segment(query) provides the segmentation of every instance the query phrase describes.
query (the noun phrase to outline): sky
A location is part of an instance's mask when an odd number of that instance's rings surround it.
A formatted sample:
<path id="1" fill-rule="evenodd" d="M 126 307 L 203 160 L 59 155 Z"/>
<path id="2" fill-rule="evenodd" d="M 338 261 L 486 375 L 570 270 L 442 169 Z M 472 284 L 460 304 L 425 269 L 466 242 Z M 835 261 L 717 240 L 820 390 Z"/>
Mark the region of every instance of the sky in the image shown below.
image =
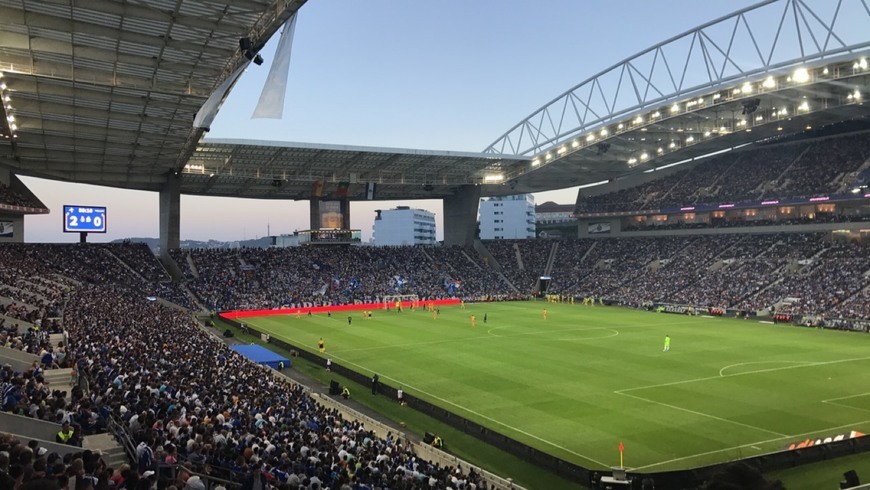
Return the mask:
<path id="1" fill-rule="evenodd" d="M 283 119 L 251 119 L 277 44 L 277 34 L 261 53 L 266 62 L 261 66 L 251 65 L 226 101 L 206 138 L 226 138 L 475 152 L 482 151 L 512 126 L 555 97 L 589 77 L 646 48 L 706 22 L 753 4 L 751 0 L 615 0 L 592 2 L 569 0 L 418 0 L 309 0 L 298 13 Z M 52 213 L 25 218 L 26 242 L 76 242 L 79 235 L 61 233 L 63 204 L 108 206 L 108 233 L 90 236 L 88 241 L 101 242 L 130 237 L 158 237 L 158 194 L 20 177 Z M 181 196 L 181 239 L 241 240 L 308 229 L 308 202 Z M 362 230 L 364 243 L 371 237 L 375 209 L 388 209 L 402 204 L 435 212 L 438 239 L 444 238 L 441 200 L 352 202 L 350 227 Z M 578 191 L 574 188 L 535 194 L 536 202 L 574 203 Z"/>

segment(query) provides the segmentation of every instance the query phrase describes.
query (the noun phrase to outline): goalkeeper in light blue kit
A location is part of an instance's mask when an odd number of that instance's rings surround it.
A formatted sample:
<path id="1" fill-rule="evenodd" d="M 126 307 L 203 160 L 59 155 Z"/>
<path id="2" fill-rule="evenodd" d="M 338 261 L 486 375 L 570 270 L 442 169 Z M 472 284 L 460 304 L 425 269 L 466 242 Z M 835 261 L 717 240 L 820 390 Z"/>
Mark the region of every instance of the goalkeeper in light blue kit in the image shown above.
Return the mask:
<path id="1" fill-rule="evenodd" d="M 669 335 L 667 335 L 665 336 L 663 352 L 668 352 L 670 349 L 670 339 Z"/>

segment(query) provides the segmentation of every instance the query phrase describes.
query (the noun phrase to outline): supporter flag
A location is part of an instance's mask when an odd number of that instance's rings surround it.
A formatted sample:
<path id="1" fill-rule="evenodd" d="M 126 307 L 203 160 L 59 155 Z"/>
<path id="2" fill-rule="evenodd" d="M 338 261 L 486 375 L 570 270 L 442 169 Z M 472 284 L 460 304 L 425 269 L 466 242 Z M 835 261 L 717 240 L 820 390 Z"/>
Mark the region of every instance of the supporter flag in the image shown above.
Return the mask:
<path id="1" fill-rule="evenodd" d="M 340 198 L 346 198 L 348 195 L 349 187 L 350 183 L 348 182 L 340 182 L 336 190 L 336 196 Z"/>
<path id="2" fill-rule="evenodd" d="M 376 183 L 374 182 L 369 182 L 366 186 L 366 200 L 374 200 L 375 196 L 376 187 Z"/>
<path id="3" fill-rule="evenodd" d="M 314 182 L 312 190 L 312 196 L 318 198 L 323 196 L 323 193 L 325 182 L 326 181 L 320 180 Z"/>
<path id="4" fill-rule="evenodd" d="M 352 277 L 350 280 L 350 285 L 352 289 L 358 289 L 361 285 L 361 284 L 360 280 L 356 277 Z"/>
<path id="5" fill-rule="evenodd" d="M 333 289 L 338 289 L 340 286 L 340 279 L 337 275 L 333 277 L 332 283 Z"/>
<path id="6" fill-rule="evenodd" d="M 150 301 L 156 301 L 157 299 L 157 297 L 152 295 L 153 296 L 148 296 L 146 299 Z"/>
<path id="7" fill-rule="evenodd" d="M 328 283 L 324 283 L 320 289 L 315 292 L 315 294 L 322 296 L 325 294 L 328 287 Z"/>

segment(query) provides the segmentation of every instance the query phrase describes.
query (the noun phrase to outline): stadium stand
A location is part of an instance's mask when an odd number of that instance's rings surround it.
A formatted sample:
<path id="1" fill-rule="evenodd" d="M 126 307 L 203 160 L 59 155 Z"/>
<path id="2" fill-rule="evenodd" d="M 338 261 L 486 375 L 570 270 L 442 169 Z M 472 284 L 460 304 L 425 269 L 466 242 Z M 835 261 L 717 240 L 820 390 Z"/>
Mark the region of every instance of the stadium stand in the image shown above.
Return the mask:
<path id="1" fill-rule="evenodd" d="M 33 208 L 43 208 L 44 206 L 24 194 L 13 189 L 0 181 L 0 204 L 4 204 L 14 206 L 19 206 Z"/>
<path id="2" fill-rule="evenodd" d="M 870 137 L 865 132 L 840 136 L 830 136 L 810 141 L 793 141 L 731 152 L 711 157 L 691 168 L 633 187 L 615 192 L 584 198 L 578 205 L 577 211 L 581 213 L 628 211 L 671 208 L 696 204 L 751 201 L 766 198 L 807 197 L 841 191 L 848 175 L 858 170 L 870 156 Z"/>
<path id="3" fill-rule="evenodd" d="M 64 465 L 50 455 L 38 455 L 35 460 L 55 463 L 47 477 L 69 475 L 93 479 L 93 485 L 117 475 L 136 488 L 158 470 L 158 462 L 183 463 L 181 478 L 207 469 L 239 483 L 258 478 L 277 484 L 303 485 L 307 488 L 339 488 L 345 484 L 388 485 L 392 488 L 447 487 L 488 488 L 474 471 L 460 472 L 456 467 L 435 465 L 417 457 L 408 442 L 391 437 L 379 438 L 357 422 L 343 419 L 339 413 L 315 402 L 301 386 L 274 378 L 267 371 L 236 354 L 218 339 L 204 332 L 189 314 L 147 299 L 134 277 L 161 278 L 143 271 L 154 270 L 154 257 L 144 253 L 130 253 L 130 246 L 115 246 L 4 246 L 0 253 L 33 261 L 30 280 L 37 281 L 63 273 L 67 304 L 63 310 L 64 327 L 72 340 L 67 358 L 74 360 L 79 376 L 88 379 L 90 390 L 86 395 L 77 385 L 70 395 L 48 388 L 35 366 L 33 371 L 15 372 L 7 367 L 0 370 L 6 411 L 54 422 L 68 420 L 74 424 L 74 445 L 86 436 L 104 431 L 112 419 L 122 419 L 138 449 L 137 471 L 113 471 L 91 452 L 72 453 Z M 270 250 L 202 254 L 222 259 L 222 264 L 298 264 L 291 261 L 324 258 L 316 254 L 293 258 Z M 126 261 L 129 267 L 100 267 L 96 259 L 73 268 L 66 265 L 88 252 L 99 256 L 102 250 Z M 402 256 L 408 261 L 421 259 L 414 249 L 374 250 L 361 265 L 367 266 Z M 28 481 L 43 477 L 43 473 L 18 473 L 28 467 L 21 458 L 10 463 L 10 473 Z M 385 265 L 374 277 L 384 280 L 397 269 Z M 20 444 L 8 438 L 9 446 L 17 457 Z M 119 263 L 114 257 L 102 256 L 110 264 Z M 374 294 L 371 286 L 362 294 Z"/>

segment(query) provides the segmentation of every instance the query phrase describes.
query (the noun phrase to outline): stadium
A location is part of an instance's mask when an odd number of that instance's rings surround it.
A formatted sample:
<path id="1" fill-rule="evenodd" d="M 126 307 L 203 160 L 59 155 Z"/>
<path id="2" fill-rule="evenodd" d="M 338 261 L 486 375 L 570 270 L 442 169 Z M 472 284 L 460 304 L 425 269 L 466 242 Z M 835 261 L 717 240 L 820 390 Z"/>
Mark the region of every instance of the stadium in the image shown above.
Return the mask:
<path id="1" fill-rule="evenodd" d="M 0 3 L 0 337 L 0 479 L 2 488 L 149 489 L 531 489 L 858 488 L 870 474 L 870 369 L 870 118 L 865 101 L 870 91 L 870 10 L 865 0 L 768 0 L 707 22 L 612 65 L 547 102 L 478 153 L 205 138 L 216 115 L 247 67 L 261 64 L 266 41 L 289 47 L 303 1 L 227 0 L 37 2 L 28 0 Z M 309 203 L 310 223 L 297 246 L 229 249 L 181 248 L 181 195 L 303 201 Z M 112 211 L 95 201 L 50 210 L 19 175 L 159 193 L 159 250 L 137 243 L 87 243 L 90 234 L 105 233 Z M 350 224 L 351 204 L 364 201 L 442 199 L 445 219 L 444 241 L 434 246 L 366 247 Z M 480 199 L 579 187 L 571 223 L 529 239 L 479 239 Z M 24 243 L 26 220 L 52 212 L 62 215 L 64 232 L 80 235 L 78 244 Z"/>

